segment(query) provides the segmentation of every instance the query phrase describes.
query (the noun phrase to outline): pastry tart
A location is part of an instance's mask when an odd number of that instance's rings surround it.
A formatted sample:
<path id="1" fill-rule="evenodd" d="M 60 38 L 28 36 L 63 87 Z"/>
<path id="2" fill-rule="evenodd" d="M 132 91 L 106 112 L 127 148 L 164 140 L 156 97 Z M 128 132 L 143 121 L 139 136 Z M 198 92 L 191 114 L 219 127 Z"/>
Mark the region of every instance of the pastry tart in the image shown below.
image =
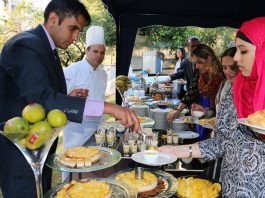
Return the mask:
<path id="1" fill-rule="evenodd" d="M 92 163 L 93 163 L 97 162 L 100 158 L 101 152 L 97 147 L 85 147 L 79 146 L 81 147 L 70 148 L 72 149 L 67 149 L 64 153 L 59 156 L 58 161 L 62 164 L 68 167 L 75 168 L 91 167 Z"/>
<path id="2" fill-rule="evenodd" d="M 247 121 L 249 124 L 265 128 L 265 110 L 259 110 L 255 112 L 256 113 L 251 114 L 247 117 Z"/>
<path id="3" fill-rule="evenodd" d="M 158 183 L 158 180 L 156 176 L 152 173 L 145 171 L 144 171 L 143 175 L 143 179 L 138 180 L 136 179 L 135 178 L 135 171 L 128 171 L 130 172 L 126 172 L 118 174 L 115 178 L 116 180 L 126 184 L 126 185 L 131 187 L 136 191 L 139 193 L 149 191 L 155 189 Z"/>
<path id="4" fill-rule="evenodd" d="M 70 182 L 72 183 L 67 184 L 58 192 L 57 193 L 56 198 L 110 198 L 112 193 L 111 186 L 110 184 L 105 182 L 94 180 L 82 180 L 78 182 L 74 180 Z"/>

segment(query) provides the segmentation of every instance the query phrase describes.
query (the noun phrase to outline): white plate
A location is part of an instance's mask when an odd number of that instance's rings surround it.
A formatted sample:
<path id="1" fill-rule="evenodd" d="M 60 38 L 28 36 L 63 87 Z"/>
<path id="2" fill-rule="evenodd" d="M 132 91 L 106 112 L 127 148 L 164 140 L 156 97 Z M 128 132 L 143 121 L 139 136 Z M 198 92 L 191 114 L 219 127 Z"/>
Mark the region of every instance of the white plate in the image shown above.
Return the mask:
<path id="1" fill-rule="evenodd" d="M 252 125 L 248 123 L 246 118 L 239 118 L 238 121 L 240 123 L 251 128 L 252 130 L 258 133 L 263 134 L 265 135 L 265 128 L 253 125 Z"/>
<path id="2" fill-rule="evenodd" d="M 160 113 L 166 113 L 171 111 L 171 109 L 169 108 L 164 109 L 156 108 L 154 109 L 150 109 L 150 111 L 155 112 L 160 112 L 158 113 L 162 112 Z"/>
<path id="3" fill-rule="evenodd" d="M 145 120 L 141 123 L 140 124 L 141 126 L 146 127 L 152 127 L 155 123 L 155 121 L 151 118 L 147 117 L 143 117 L 144 119 Z"/>
<path id="4" fill-rule="evenodd" d="M 157 160 L 150 162 L 146 160 L 143 156 L 143 152 L 140 152 L 136 153 L 131 156 L 132 160 L 133 160 L 139 163 L 145 164 L 151 166 L 159 166 L 175 162 L 177 159 L 178 158 L 174 155 L 169 153 L 160 153 L 158 154 L 159 156 Z"/>
<path id="5" fill-rule="evenodd" d="M 145 108 L 149 108 L 149 106 L 145 105 L 139 105 L 135 104 L 131 106 L 131 108 L 135 108 L 140 109 Z"/>
<path id="6" fill-rule="evenodd" d="M 194 139 L 199 137 L 199 134 L 192 131 L 180 131 L 175 133 L 177 134 L 179 138 L 184 139 Z"/>

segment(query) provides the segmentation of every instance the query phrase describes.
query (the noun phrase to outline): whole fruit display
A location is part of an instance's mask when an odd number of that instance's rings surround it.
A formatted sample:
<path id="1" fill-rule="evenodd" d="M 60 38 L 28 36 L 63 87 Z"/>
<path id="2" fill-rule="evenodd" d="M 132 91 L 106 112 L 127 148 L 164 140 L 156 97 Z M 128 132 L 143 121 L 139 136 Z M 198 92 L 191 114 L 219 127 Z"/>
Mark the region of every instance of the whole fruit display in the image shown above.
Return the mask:
<path id="1" fill-rule="evenodd" d="M 49 112 L 47 116 L 47 119 L 49 123 L 50 123 L 52 127 L 56 127 L 56 128 L 65 126 L 67 122 L 67 118 L 65 113 L 62 111 L 58 109 L 54 109 L 50 111 Z"/>
<path id="2" fill-rule="evenodd" d="M 36 149 L 40 147 L 52 136 L 54 132 L 51 125 L 46 121 L 39 121 L 31 126 L 30 129 L 30 133 L 26 136 L 25 141 L 26 147 L 31 150 Z"/>
<path id="3" fill-rule="evenodd" d="M 131 82 L 130 78 L 124 75 L 120 75 L 116 77 L 115 81 L 115 85 L 119 92 L 120 91 L 122 93 L 124 93 L 126 91 L 130 88 L 131 88 Z"/>
<path id="4" fill-rule="evenodd" d="M 28 122 L 33 124 L 40 121 L 45 119 L 46 113 L 44 107 L 42 105 L 35 103 L 33 103 L 28 105 L 23 109 L 22 113 L 22 117 L 28 121 Z"/>
<path id="5" fill-rule="evenodd" d="M 23 139 L 29 132 L 29 123 L 24 119 L 20 117 L 15 117 L 10 119 L 5 123 L 4 127 L 4 131 L 10 138 L 15 139 Z"/>

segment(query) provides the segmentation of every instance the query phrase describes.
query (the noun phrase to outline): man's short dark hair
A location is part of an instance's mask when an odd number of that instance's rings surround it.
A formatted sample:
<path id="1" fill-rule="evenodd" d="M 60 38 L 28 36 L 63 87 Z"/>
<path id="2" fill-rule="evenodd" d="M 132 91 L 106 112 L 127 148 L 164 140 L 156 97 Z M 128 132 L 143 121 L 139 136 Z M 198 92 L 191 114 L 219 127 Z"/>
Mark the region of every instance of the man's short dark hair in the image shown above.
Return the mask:
<path id="1" fill-rule="evenodd" d="M 74 16 L 76 18 L 81 15 L 85 18 L 86 22 L 86 26 L 90 24 L 91 20 L 91 18 L 86 8 L 83 3 L 82 3 L 78 0 L 51 0 L 45 9 L 44 14 L 44 22 L 46 23 L 48 20 L 49 15 L 51 12 L 55 12 L 59 17 L 59 24 L 67 17 L 72 17 Z"/>

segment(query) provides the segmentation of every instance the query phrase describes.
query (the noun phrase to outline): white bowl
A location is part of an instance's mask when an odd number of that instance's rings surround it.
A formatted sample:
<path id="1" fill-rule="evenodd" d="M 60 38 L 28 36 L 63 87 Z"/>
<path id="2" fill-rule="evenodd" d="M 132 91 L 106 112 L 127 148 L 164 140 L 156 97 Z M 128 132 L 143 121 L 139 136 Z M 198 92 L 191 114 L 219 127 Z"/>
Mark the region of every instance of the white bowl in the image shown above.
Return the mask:
<path id="1" fill-rule="evenodd" d="M 148 162 L 153 162 L 157 160 L 159 156 L 159 152 L 156 150 L 147 150 L 142 152 L 143 154 L 143 158 Z"/>
<path id="2" fill-rule="evenodd" d="M 192 111 L 193 116 L 197 118 L 199 118 L 203 116 L 204 114 L 204 112 L 200 111 Z"/>
<path id="3" fill-rule="evenodd" d="M 186 164 L 190 164 L 192 162 L 193 158 L 181 158 L 182 162 Z"/>

